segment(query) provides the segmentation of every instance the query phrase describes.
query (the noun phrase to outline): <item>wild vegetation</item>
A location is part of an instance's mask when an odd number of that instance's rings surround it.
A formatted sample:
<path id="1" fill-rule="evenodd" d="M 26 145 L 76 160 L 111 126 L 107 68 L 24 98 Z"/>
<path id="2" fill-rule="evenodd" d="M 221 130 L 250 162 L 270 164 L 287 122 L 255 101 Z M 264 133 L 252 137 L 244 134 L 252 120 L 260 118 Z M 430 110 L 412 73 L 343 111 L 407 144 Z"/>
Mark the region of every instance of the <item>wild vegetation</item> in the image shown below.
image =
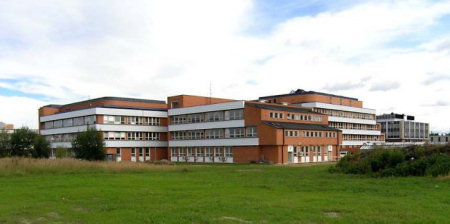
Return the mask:
<path id="1" fill-rule="evenodd" d="M 371 178 L 364 175 L 350 175 L 338 173 L 331 173 L 327 171 L 332 164 L 308 166 L 300 165 L 286 166 L 251 164 L 172 164 L 157 165 L 149 163 L 137 163 L 97 161 L 82 161 L 74 159 L 54 159 L 4 158 L 0 161 L 0 223 L 444 223 L 448 222 L 448 211 L 450 207 L 450 178 L 446 177 L 403 177 Z"/>
<path id="2" fill-rule="evenodd" d="M 431 175 L 435 177 L 441 175 L 448 175 L 450 171 L 450 145 L 426 145 L 424 146 L 411 146 L 403 148 L 377 148 L 352 155 L 347 155 L 338 162 L 336 166 L 330 168 L 330 172 L 341 172 L 349 174 L 365 174 L 376 177 L 397 176 L 418 176 Z"/>
<path id="3" fill-rule="evenodd" d="M 5 157 L 18 156 L 23 157 L 44 158 L 48 158 L 50 150 L 50 144 L 44 137 L 39 135 L 26 127 L 21 128 L 16 130 L 11 134 L 4 132 L 0 132 L 0 157 Z"/>
<path id="4" fill-rule="evenodd" d="M 84 132 L 77 133 L 76 137 L 72 143 L 72 149 L 75 153 L 75 157 L 80 159 L 91 160 L 106 160 L 106 152 L 104 148 L 104 141 L 101 132 L 93 128 L 90 128 Z"/>

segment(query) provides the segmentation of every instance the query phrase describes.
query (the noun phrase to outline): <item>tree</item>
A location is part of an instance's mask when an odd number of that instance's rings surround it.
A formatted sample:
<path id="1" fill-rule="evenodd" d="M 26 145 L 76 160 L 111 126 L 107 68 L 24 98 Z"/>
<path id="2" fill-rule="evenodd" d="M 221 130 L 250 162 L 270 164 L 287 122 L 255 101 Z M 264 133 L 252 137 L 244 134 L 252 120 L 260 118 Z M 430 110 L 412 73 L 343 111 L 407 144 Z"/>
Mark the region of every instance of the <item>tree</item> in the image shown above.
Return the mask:
<path id="1" fill-rule="evenodd" d="M 32 156 L 35 158 L 48 158 L 50 153 L 50 144 L 46 139 L 45 137 L 40 135 L 36 135 L 34 141 L 34 149 L 32 152 Z"/>
<path id="2" fill-rule="evenodd" d="M 22 128 L 15 130 L 11 135 L 11 156 L 29 156 L 33 155 L 34 147 L 34 141 L 37 135 L 38 134 L 30 130 L 26 127 L 22 127 Z"/>
<path id="3" fill-rule="evenodd" d="M 56 159 L 57 158 L 61 158 L 70 157 L 70 155 L 68 149 L 60 146 L 58 147 L 56 147 L 55 152 Z"/>
<path id="4" fill-rule="evenodd" d="M 31 156 L 35 158 L 48 158 L 50 150 L 50 144 L 44 137 L 39 135 L 35 132 L 31 130 L 26 127 L 21 128 L 16 130 L 11 134 L 10 139 L 10 156 L 21 156 L 26 157 Z"/>
<path id="5" fill-rule="evenodd" d="M 1 131 L 0 129 L 0 158 L 2 157 L 6 157 L 11 155 L 10 134 L 6 133 L 6 131 Z"/>
<path id="6" fill-rule="evenodd" d="M 104 149 L 104 143 L 102 133 L 93 128 L 89 128 L 87 131 L 78 133 L 76 137 L 72 143 L 72 148 L 75 153 L 75 157 L 77 158 L 89 160 L 106 160 L 106 153 Z"/>

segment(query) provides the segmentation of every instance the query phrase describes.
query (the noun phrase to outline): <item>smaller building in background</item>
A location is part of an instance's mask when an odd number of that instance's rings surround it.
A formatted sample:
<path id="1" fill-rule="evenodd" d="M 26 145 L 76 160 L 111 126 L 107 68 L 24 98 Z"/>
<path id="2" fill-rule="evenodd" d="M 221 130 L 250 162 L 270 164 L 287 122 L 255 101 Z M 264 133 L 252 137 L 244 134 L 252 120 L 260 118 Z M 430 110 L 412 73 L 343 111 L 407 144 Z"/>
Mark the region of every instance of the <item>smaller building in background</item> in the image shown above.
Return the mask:
<path id="1" fill-rule="evenodd" d="M 4 131 L 8 133 L 13 133 L 14 131 L 14 125 L 12 124 L 7 124 L 3 122 L 0 122 L 0 131 Z"/>
<path id="2" fill-rule="evenodd" d="M 450 144 L 450 133 L 446 134 L 431 134 L 429 138 L 429 143 L 432 144 Z"/>
<path id="3" fill-rule="evenodd" d="M 427 142 L 429 138 L 429 124 L 415 121 L 415 117 L 413 116 L 402 114 L 392 113 L 388 114 L 377 115 L 377 123 L 381 124 L 381 132 L 385 134 L 385 138 L 386 142 Z"/>

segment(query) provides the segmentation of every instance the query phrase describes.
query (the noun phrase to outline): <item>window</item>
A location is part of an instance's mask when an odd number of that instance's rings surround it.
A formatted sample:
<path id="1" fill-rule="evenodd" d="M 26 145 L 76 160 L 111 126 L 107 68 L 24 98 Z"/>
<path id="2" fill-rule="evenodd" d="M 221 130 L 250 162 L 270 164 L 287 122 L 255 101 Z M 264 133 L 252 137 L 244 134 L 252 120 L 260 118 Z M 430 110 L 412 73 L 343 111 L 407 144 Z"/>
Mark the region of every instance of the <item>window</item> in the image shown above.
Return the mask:
<path id="1" fill-rule="evenodd" d="M 54 128 L 53 127 L 53 121 L 49 121 L 51 122 L 45 122 L 44 127 L 46 129 Z"/>
<path id="2" fill-rule="evenodd" d="M 204 135 L 203 130 L 195 130 L 187 132 L 189 133 L 189 139 L 201 139 L 205 138 L 203 137 Z"/>
<path id="3" fill-rule="evenodd" d="M 238 120 L 243 119 L 243 113 L 244 113 L 243 109 L 236 109 L 238 110 L 233 110 L 225 111 L 225 119 L 228 120 Z"/>
<path id="4" fill-rule="evenodd" d="M 104 138 L 107 140 L 125 140 L 125 132 L 105 132 L 104 134 Z"/>
<path id="5" fill-rule="evenodd" d="M 212 157 L 212 148 L 211 147 L 207 147 L 205 150 L 205 157 Z"/>
<path id="6" fill-rule="evenodd" d="M 159 140 L 160 138 L 160 133 L 154 132 L 147 132 L 145 136 L 145 139 L 148 140 Z"/>
<path id="7" fill-rule="evenodd" d="M 285 136 L 288 137 L 298 137 L 298 131 L 296 130 L 285 130 Z"/>
<path id="8" fill-rule="evenodd" d="M 215 112 L 211 112 L 205 113 L 205 121 L 210 122 L 218 121 L 222 121 L 223 119 L 223 112 L 221 111 L 217 111 Z"/>
<path id="9" fill-rule="evenodd" d="M 270 118 L 274 118 L 274 113 L 272 112 L 270 112 Z"/>
<path id="10" fill-rule="evenodd" d="M 139 148 L 139 157 L 143 157 L 143 148 Z"/>
<path id="11" fill-rule="evenodd" d="M 196 151 L 197 157 L 203 157 L 203 148 L 196 148 Z"/>
<path id="12" fill-rule="evenodd" d="M 231 157 L 232 159 L 233 155 L 233 152 L 232 147 L 225 147 L 225 156 L 227 157 Z"/>
<path id="13" fill-rule="evenodd" d="M 120 148 L 116 148 L 116 157 L 121 157 L 121 149 Z"/>
<path id="14" fill-rule="evenodd" d="M 199 113 L 197 114 L 191 114 L 188 116 L 189 120 L 188 122 L 191 123 L 198 123 L 203 122 L 203 114 Z"/>
<path id="15" fill-rule="evenodd" d="M 222 157 L 222 148 L 220 147 L 215 147 L 215 157 L 217 158 Z"/>
<path id="16" fill-rule="evenodd" d="M 78 118 L 74 118 L 73 125 L 76 126 L 84 125 L 84 117 L 76 117 Z"/>
<path id="17" fill-rule="evenodd" d="M 135 148 L 131 148 L 131 157 L 135 157 Z"/>
<path id="18" fill-rule="evenodd" d="M 181 140 L 185 139 L 186 135 L 185 137 L 185 132 L 183 131 L 178 131 L 174 132 L 171 132 L 171 136 L 173 140 Z"/>
<path id="19" fill-rule="evenodd" d="M 318 148 L 318 156 L 321 157 L 322 153 L 322 147 L 320 146 L 316 147 Z"/>
<path id="20" fill-rule="evenodd" d="M 63 122 L 63 126 L 65 127 L 69 127 L 73 126 L 73 120 L 71 119 L 65 119 Z"/>
<path id="21" fill-rule="evenodd" d="M 145 157 L 148 158 L 150 157 L 150 150 L 151 149 L 147 148 L 145 150 Z"/>
<path id="22" fill-rule="evenodd" d="M 189 149 L 188 147 L 188 156 L 190 157 L 194 157 L 194 149 L 190 147 Z"/>
<path id="23" fill-rule="evenodd" d="M 223 129 L 207 129 L 206 131 L 205 129 L 205 134 L 207 139 L 214 139 L 223 138 Z"/>
<path id="24" fill-rule="evenodd" d="M 247 129 L 246 131 L 247 137 L 257 137 L 257 128 L 256 126 L 253 126 L 245 128 Z"/>
<path id="25" fill-rule="evenodd" d="M 128 140 L 143 140 L 142 135 L 142 133 L 140 132 L 128 132 Z"/>
<path id="26" fill-rule="evenodd" d="M 54 128 L 61 128 L 62 126 L 62 122 L 63 124 L 62 120 L 58 120 L 54 121 Z"/>
<path id="27" fill-rule="evenodd" d="M 245 137 L 244 128 L 228 128 L 226 129 L 225 130 L 225 137 L 228 138 L 241 138 Z"/>
<path id="28" fill-rule="evenodd" d="M 160 118 L 150 117 L 148 117 L 148 118 L 144 120 L 144 123 L 145 125 L 158 126 L 160 125 Z"/>
<path id="29" fill-rule="evenodd" d="M 96 116 L 94 115 L 89 115 L 91 116 L 86 116 L 85 118 L 85 122 L 86 126 L 88 124 L 95 124 L 96 122 Z"/>
<path id="30" fill-rule="evenodd" d="M 176 116 L 173 116 L 172 119 L 172 124 L 181 124 L 186 123 L 186 116 L 184 115 L 180 115 Z"/>
<path id="31" fill-rule="evenodd" d="M 137 124 L 137 117 L 128 117 L 128 124 L 133 125 Z"/>
<path id="32" fill-rule="evenodd" d="M 176 157 L 177 155 L 177 149 L 175 148 L 171 148 L 171 155 L 172 157 Z"/>
<path id="33" fill-rule="evenodd" d="M 179 152 L 179 156 L 181 157 L 185 157 L 185 149 L 184 148 L 180 148 Z"/>

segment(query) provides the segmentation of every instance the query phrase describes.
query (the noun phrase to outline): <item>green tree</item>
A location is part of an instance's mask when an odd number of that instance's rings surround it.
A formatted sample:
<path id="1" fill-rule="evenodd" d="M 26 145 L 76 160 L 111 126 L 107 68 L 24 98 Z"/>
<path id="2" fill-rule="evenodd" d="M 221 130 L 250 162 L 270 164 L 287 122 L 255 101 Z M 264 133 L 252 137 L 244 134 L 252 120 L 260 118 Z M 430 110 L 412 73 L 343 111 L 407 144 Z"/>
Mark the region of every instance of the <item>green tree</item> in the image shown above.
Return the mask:
<path id="1" fill-rule="evenodd" d="M 40 135 L 36 135 L 34 141 L 34 149 L 32 152 L 32 156 L 35 158 L 48 158 L 50 153 L 50 142 L 46 140 L 46 138 L 45 137 Z"/>
<path id="2" fill-rule="evenodd" d="M 70 157 L 68 149 L 60 146 L 55 149 L 55 154 L 56 158 L 61 158 Z"/>
<path id="3" fill-rule="evenodd" d="M 10 134 L 6 133 L 6 131 L 1 131 L 0 129 L 0 157 L 6 157 L 11 155 Z"/>
<path id="4" fill-rule="evenodd" d="M 93 128 L 89 128 L 87 131 L 78 133 L 76 137 L 72 143 L 72 148 L 75 153 L 75 157 L 77 158 L 89 160 L 106 160 L 106 153 L 104 149 L 104 143 L 102 133 Z"/>
<path id="5" fill-rule="evenodd" d="M 15 130 L 11 135 L 11 156 L 29 156 L 33 155 L 34 147 L 34 141 L 37 135 L 37 134 L 26 127 L 22 127 L 22 128 Z"/>

